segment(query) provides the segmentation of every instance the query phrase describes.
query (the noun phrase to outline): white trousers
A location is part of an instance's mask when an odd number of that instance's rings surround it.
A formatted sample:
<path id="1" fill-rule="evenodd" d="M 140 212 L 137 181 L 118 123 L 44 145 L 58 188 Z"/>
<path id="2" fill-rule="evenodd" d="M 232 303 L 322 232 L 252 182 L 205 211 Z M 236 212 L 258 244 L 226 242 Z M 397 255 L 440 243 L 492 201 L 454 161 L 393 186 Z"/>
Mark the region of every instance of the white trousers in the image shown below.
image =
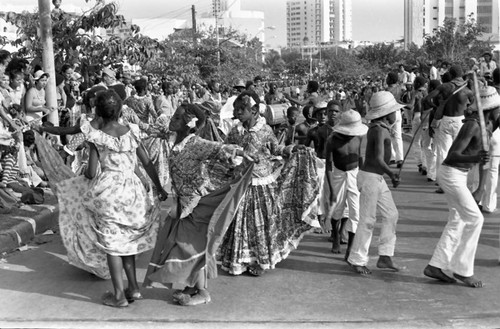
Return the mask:
<path id="1" fill-rule="evenodd" d="M 326 165 L 324 159 L 317 158 L 316 160 L 319 186 L 319 194 L 317 199 L 318 209 L 318 215 L 320 216 L 327 215 L 330 204 L 330 191 L 326 176 L 325 174 L 326 170 Z"/>
<path id="2" fill-rule="evenodd" d="M 449 209 L 448 221 L 446 225 L 429 264 L 444 270 L 450 270 L 462 276 L 468 277 L 474 275 L 474 259 L 484 219 L 482 214 L 467 186 L 467 174 L 469 173 L 445 165 L 441 165 L 438 171 L 438 182 L 441 188 L 444 190 Z"/>
<path id="3" fill-rule="evenodd" d="M 414 115 L 412 122 L 412 126 L 413 142 L 412 146 L 413 152 L 413 156 L 417 164 L 417 165 L 421 165 L 425 166 L 426 163 L 425 158 L 425 153 L 423 152 L 423 148 L 422 143 L 423 139 L 421 123 L 421 113 L 417 111 Z"/>
<path id="4" fill-rule="evenodd" d="M 357 186 L 357 177 L 359 169 L 355 168 L 348 171 L 344 171 L 334 167 L 333 173 L 332 190 L 335 200 L 329 211 L 329 217 L 338 220 L 344 217 L 345 210 L 348 208 L 348 220 L 346 224 L 347 233 L 348 232 L 356 233 L 359 220 L 359 201 L 360 193 Z"/>
<path id="5" fill-rule="evenodd" d="M 391 193 L 382 175 L 363 171 L 359 171 L 357 180 L 360 193 L 360 202 L 359 223 L 348 260 L 351 264 L 359 266 L 365 266 L 369 259 L 368 254 L 375 224 L 378 210 L 382 218 L 382 226 L 378 243 L 378 254 L 381 256 L 393 256 L 396 242 L 396 226 L 399 215 Z"/>
<path id="6" fill-rule="evenodd" d="M 396 120 L 393 125 L 391 129 L 391 140 L 392 144 L 391 153 L 391 159 L 398 161 L 403 161 L 404 157 L 403 151 L 402 128 L 402 117 L 401 112 L 402 111 L 398 110 L 395 112 L 396 116 Z"/>
<path id="7" fill-rule="evenodd" d="M 481 202 L 484 211 L 491 213 L 495 211 L 497 207 L 497 197 L 498 175 L 499 168 L 500 162 L 500 129 L 496 129 L 493 133 L 490 142 L 490 150 L 491 158 L 486 173 L 484 190 L 483 195 Z"/>
<path id="8" fill-rule="evenodd" d="M 441 120 L 440 124 L 435 134 L 434 142 L 436 147 L 436 157 L 437 172 L 441 164 L 445 159 L 452 144 L 459 132 L 463 124 L 462 120 L 464 119 L 464 116 L 452 117 L 444 116 Z"/>

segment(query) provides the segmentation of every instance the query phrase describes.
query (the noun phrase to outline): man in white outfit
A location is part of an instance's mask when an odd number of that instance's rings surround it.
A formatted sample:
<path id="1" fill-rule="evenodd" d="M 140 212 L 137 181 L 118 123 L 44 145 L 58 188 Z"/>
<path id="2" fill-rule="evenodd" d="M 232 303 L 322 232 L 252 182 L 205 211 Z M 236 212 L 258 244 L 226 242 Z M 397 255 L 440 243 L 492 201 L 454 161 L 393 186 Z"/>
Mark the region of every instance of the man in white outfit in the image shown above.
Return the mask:
<path id="1" fill-rule="evenodd" d="M 464 113 L 468 106 L 473 103 L 474 98 L 473 93 L 467 86 L 467 82 L 463 80 L 463 70 L 459 65 L 455 65 L 450 68 L 450 73 L 452 77 L 452 81 L 443 84 L 439 86 L 428 95 L 428 99 L 434 104 L 436 104 L 436 100 L 441 97 L 440 103 L 434 115 L 434 119 L 431 127 L 435 129 L 434 141 L 436 148 L 436 166 L 438 171 L 441 164 L 446 157 L 449 149 L 457 136 L 463 124 Z M 443 193 L 441 187 L 435 193 Z"/>
<path id="2" fill-rule="evenodd" d="M 454 277 L 470 287 L 477 288 L 484 286 L 482 281 L 474 277 L 474 260 L 484 218 L 471 192 L 467 187 L 467 178 L 469 170 L 477 163 L 486 164 L 489 160 L 489 153 L 483 150 L 482 135 L 487 133 L 481 131 L 476 107 L 475 112 L 465 120 L 464 124 L 452 145 L 445 160 L 438 170 L 438 181 L 445 194 L 449 209 L 448 222 L 436 247 L 432 258 L 423 273 L 427 276 L 448 283 L 453 283 L 457 281 L 442 271 L 447 270 L 452 271 Z M 500 97 L 493 87 L 480 88 L 481 101 L 486 122 L 495 119 L 491 110 L 500 106 Z"/>
<path id="3" fill-rule="evenodd" d="M 389 166 L 391 141 L 390 134 L 390 127 L 396 120 L 395 114 L 404 106 L 396 102 L 394 97 L 389 91 L 382 91 L 373 94 L 370 100 L 370 108 L 365 118 L 371 121 L 367 135 L 366 154 L 364 163 L 358 174 L 357 183 L 360 194 L 360 209 L 358 226 L 349 256 L 347 261 L 358 274 L 365 275 L 372 273 L 366 266 L 369 259 L 368 254 L 378 212 L 382 218 L 382 225 L 380 233 L 378 251 L 379 257 L 376 267 L 398 271 L 402 269 L 392 261 L 396 242 L 396 226 L 399 216 L 398 211 L 383 175 L 386 174 L 390 177 L 394 188 L 399 185 L 399 176 L 391 170 Z"/>
<path id="4" fill-rule="evenodd" d="M 333 133 L 328 139 L 326 146 L 326 176 L 330 192 L 332 203 L 328 213 L 328 218 L 332 220 L 332 253 L 340 253 L 340 222 L 344 215 L 345 211 L 348 205 L 348 219 L 346 225 L 348 236 L 348 244 L 345 257 L 346 261 L 349 256 L 350 250 L 356 231 L 359 219 L 359 198 L 360 194 L 357 185 L 357 176 L 359 168 L 363 163 L 361 152 L 362 136 L 367 134 L 368 127 L 362 123 L 361 116 L 357 111 L 351 109 L 342 113 L 340 121 L 333 129 Z"/>

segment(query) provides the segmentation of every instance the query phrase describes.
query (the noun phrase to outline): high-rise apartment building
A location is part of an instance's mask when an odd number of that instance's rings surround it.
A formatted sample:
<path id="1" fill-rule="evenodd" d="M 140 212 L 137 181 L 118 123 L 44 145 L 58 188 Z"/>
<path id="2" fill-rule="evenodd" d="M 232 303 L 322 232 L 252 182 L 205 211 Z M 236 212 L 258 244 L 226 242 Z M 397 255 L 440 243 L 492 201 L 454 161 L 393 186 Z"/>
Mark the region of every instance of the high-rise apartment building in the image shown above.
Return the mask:
<path id="1" fill-rule="evenodd" d="M 312 45 L 318 45 L 322 43 L 330 43 L 339 42 L 352 39 L 352 7 L 351 0 L 287 0 L 287 46 L 291 48 Z"/>
<path id="2" fill-rule="evenodd" d="M 500 4 L 499 0 L 405 0 L 404 7 L 404 30 L 405 46 L 414 43 L 422 46 L 425 35 L 433 33 L 438 27 L 443 25 L 445 18 L 455 18 L 459 24 L 464 22 L 470 18 L 475 19 L 484 29 L 483 38 L 490 39 L 495 43 L 499 42 L 500 27 L 499 23 L 500 13 Z"/>

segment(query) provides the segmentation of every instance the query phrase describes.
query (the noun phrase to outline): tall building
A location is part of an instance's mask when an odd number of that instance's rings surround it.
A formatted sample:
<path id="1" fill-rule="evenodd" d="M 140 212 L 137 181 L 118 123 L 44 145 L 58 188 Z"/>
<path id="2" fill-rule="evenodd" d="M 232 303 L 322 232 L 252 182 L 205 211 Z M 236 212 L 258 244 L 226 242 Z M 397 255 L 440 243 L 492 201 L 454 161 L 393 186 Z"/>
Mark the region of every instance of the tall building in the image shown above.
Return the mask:
<path id="1" fill-rule="evenodd" d="M 351 0 L 287 0 L 287 47 L 291 48 L 295 47 L 312 46 L 317 46 L 323 43 L 332 43 L 352 40 L 352 5 Z"/>
<path id="2" fill-rule="evenodd" d="M 459 24 L 464 22 L 470 18 L 472 18 L 484 28 L 483 39 L 489 39 L 494 43 L 499 44 L 500 27 L 499 23 L 500 15 L 500 0 L 405 0 L 404 7 L 404 30 L 405 46 L 414 43 L 422 46 L 425 35 L 432 34 L 438 27 L 443 25 L 445 18 L 455 18 Z"/>

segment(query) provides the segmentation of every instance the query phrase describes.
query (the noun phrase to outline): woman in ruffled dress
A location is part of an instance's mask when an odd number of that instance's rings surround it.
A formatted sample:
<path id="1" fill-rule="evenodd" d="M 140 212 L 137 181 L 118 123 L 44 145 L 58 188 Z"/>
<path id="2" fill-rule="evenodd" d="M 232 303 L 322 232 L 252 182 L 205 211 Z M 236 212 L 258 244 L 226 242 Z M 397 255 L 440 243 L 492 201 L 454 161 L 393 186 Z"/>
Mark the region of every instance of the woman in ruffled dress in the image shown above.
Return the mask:
<path id="1" fill-rule="evenodd" d="M 88 221 L 92 227 L 96 237 L 95 246 L 105 253 L 115 293 L 109 292 L 103 296 L 103 304 L 114 307 L 126 307 L 132 300 L 143 299 L 136 279 L 135 255 L 153 248 L 159 222 L 149 212 L 154 208 L 148 205 L 147 191 L 135 171 L 138 157 L 159 192 L 160 199 L 166 199 L 167 194 L 163 189 L 153 166 L 140 142 L 138 126 L 131 124 L 127 127 L 118 123 L 122 103 L 120 98 L 112 89 L 98 94 L 96 100 L 96 114 L 103 119 L 99 129 L 89 131 L 87 137 L 90 147 L 89 162 L 84 176 L 91 180 L 90 185 L 81 189 L 77 186 L 68 184 L 58 186 L 59 202 L 71 209 L 75 202 L 81 201 L 81 207 L 73 207 L 74 217 L 90 216 L 94 221 Z M 123 269 L 128 279 L 128 288 L 125 290 L 122 276 Z M 101 170 L 97 173 L 99 163 Z M 83 193 L 82 198 L 77 197 Z"/>
<path id="2" fill-rule="evenodd" d="M 247 271 L 252 275 L 258 276 L 263 274 L 265 270 L 274 268 L 277 263 L 286 258 L 291 251 L 296 248 L 304 234 L 314 226 L 319 227 L 316 217 L 315 200 L 318 194 L 318 182 L 315 158 L 311 150 L 294 144 L 287 146 L 280 145 L 271 128 L 259 113 L 259 97 L 253 92 L 243 92 L 234 101 L 234 113 L 239 122 L 227 136 L 226 143 L 240 145 L 256 162 L 253 168 L 252 184 L 238 208 L 238 211 L 222 242 L 219 255 L 222 269 L 234 275 L 238 275 Z M 285 161 L 281 156 L 290 157 Z"/>
<path id="3" fill-rule="evenodd" d="M 171 288 L 175 284 L 186 288 L 173 292 L 173 299 L 181 305 L 190 306 L 208 303 L 211 299 L 207 289 L 207 280 L 217 277 L 215 257 L 220 241 L 233 218 L 239 203 L 249 185 L 251 177 L 251 166 L 235 170 L 234 156 L 247 156 L 247 161 L 251 161 L 240 147 L 206 140 L 198 136 L 206 121 L 204 110 L 197 104 L 183 104 L 177 109 L 170 122 L 169 129 L 177 134 L 169 159 L 169 164 L 173 190 L 177 197 L 177 213 L 168 218 L 164 226 L 158 235 L 158 239 L 143 285 L 150 285 L 151 281 L 160 282 Z"/>

